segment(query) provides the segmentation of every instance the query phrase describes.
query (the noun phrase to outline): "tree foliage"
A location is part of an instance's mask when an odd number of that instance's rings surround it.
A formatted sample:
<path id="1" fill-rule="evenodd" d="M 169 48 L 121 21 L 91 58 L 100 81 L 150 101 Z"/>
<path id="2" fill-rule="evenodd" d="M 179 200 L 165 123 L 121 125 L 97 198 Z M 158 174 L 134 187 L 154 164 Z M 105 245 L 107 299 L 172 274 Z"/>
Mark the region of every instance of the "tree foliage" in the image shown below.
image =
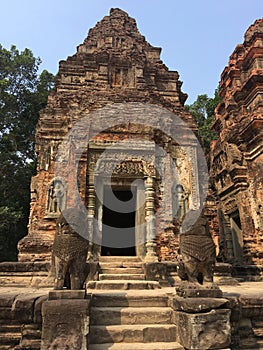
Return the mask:
<path id="1" fill-rule="evenodd" d="M 198 130 L 199 136 L 203 144 L 205 152 L 208 153 L 210 149 L 210 145 L 211 141 L 217 139 L 217 134 L 210 129 L 212 123 L 214 119 L 214 111 L 216 107 L 220 101 L 220 97 L 216 88 L 215 93 L 213 98 L 211 98 L 206 94 L 199 95 L 194 103 L 186 106 L 186 107 L 196 119 L 198 126 Z"/>
<path id="2" fill-rule="evenodd" d="M 14 260 L 16 257 L 16 249 L 17 241 L 27 233 L 27 223 L 29 211 L 29 190 L 30 178 L 34 174 L 35 168 L 34 135 L 39 112 L 46 104 L 49 91 L 53 88 L 54 80 L 54 76 L 45 69 L 39 76 L 38 72 L 41 61 L 39 58 L 34 57 L 32 52 L 28 48 L 20 52 L 15 46 L 11 46 L 10 50 L 5 49 L 0 44 L 0 261 L 7 260 Z"/>

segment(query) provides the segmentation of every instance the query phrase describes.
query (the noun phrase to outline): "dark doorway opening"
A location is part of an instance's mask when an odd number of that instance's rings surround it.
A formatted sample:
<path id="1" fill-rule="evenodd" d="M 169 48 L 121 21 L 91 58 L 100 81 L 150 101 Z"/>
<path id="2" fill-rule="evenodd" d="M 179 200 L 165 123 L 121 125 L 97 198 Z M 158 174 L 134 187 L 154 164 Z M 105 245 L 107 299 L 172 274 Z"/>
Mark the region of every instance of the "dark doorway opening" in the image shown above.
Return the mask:
<path id="1" fill-rule="evenodd" d="M 136 189 L 126 190 L 128 189 L 122 189 L 114 190 L 109 186 L 105 186 L 103 196 L 103 215 L 102 220 L 103 224 L 102 231 L 102 242 L 101 255 L 106 256 L 136 256 L 135 243 L 135 222 L 136 200 Z"/>
<path id="2" fill-rule="evenodd" d="M 230 215 L 230 223 L 232 238 L 233 249 L 235 261 L 237 263 L 242 263 L 243 257 L 243 238 L 242 227 L 240 217 L 238 209 L 237 211 Z"/>

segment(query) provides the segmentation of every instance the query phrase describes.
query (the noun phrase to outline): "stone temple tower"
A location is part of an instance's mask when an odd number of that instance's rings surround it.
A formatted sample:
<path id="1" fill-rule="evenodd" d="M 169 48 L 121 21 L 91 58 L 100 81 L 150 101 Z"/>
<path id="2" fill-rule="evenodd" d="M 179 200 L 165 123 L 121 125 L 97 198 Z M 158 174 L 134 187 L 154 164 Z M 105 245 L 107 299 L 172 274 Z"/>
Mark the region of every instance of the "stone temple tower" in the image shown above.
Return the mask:
<path id="1" fill-rule="evenodd" d="M 109 16 L 106 16 L 91 29 L 83 44 L 79 45 L 75 54 L 60 63 L 55 89 L 49 96 L 46 108 L 41 112 L 36 132 L 37 174 L 31 180 L 31 206 L 28 235 L 21 240 L 18 245 L 20 261 L 42 261 L 50 259 L 52 243 L 54 239 L 56 219 L 62 209 L 76 206 L 85 211 L 89 222 L 90 258 L 100 255 L 135 255 L 148 261 L 171 260 L 175 258 L 178 245 L 178 222 L 188 210 L 199 208 L 203 190 L 198 184 L 199 171 L 197 160 L 199 156 L 198 142 L 195 136 L 197 126 L 192 116 L 183 108 L 187 95 L 180 90 L 182 84 L 176 71 L 170 71 L 160 59 L 161 49 L 150 45 L 138 31 L 135 20 L 119 9 L 111 9 Z M 125 210 L 125 203 L 129 203 L 129 210 Z M 115 198 L 117 205 L 112 208 Z"/>

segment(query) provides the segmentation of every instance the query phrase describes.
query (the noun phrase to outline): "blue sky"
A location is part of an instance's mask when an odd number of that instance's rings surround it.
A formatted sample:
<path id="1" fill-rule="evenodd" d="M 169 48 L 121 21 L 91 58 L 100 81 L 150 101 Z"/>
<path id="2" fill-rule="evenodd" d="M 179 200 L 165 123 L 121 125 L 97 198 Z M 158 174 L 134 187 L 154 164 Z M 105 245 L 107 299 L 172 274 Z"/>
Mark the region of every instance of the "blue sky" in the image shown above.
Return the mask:
<path id="1" fill-rule="evenodd" d="M 32 50 L 35 56 L 41 57 L 42 61 L 41 69 L 46 69 L 55 74 L 58 68 L 58 62 L 75 53 L 77 45 L 83 42 L 87 35 L 88 29 L 92 27 L 109 12 L 111 7 L 118 7 L 128 12 L 130 16 L 136 19 L 139 30 L 153 46 L 162 47 L 162 59 L 169 69 L 177 70 L 183 83 L 182 90 L 189 95 L 187 103 L 192 103 L 199 94 L 207 93 L 209 97 L 213 95 L 220 79 L 220 75 L 227 64 L 229 57 L 236 45 L 243 42 L 243 37 L 246 30 L 256 19 L 263 17 L 263 0 L 179 0 L 86 0 L 2 0 L 0 7 L 0 44 L 9 50 L 11 44 L 16 45 L 20 51 L 26 47 Z"/>

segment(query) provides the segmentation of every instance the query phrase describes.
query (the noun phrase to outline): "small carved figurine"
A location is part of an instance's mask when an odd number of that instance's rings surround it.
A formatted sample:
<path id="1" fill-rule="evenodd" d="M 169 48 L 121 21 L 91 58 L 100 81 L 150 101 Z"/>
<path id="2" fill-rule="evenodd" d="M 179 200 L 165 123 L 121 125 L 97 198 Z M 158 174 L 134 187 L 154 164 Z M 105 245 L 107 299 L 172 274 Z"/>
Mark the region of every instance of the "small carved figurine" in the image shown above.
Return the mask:
<path id="1" fill-rule="evenodd" d="M 200 215 L 196 220 L 195 216 L 199 215 L 199 211 L 188 211 L 186 219 L 183 225 L 183 231 L 180 235 L 180 252 L 183 260 L 179 263 L 178 272 L 179 277 L 183 280 L 187 280 L 190 282 L 203 284 L 205 282 L 213 282 L 213 272 L 216 255 L 215 245 L 210 234 L 209 225 L 208 221 L 203 212 Z"/>
<path id="2" fill-rule="evenodd" d="M 87 224 L 85 216 L 83 212 L 76 208 L 68 208 L 62 212 L 57 220 L 56 234 L 53 245 L 53 252 L 55 268 L 55 282 L 54 289 L 63 289 L 65 282 L 66 274 L 69 273 L 70 281 L 70 289 L 82 289 L 87 273 L 87 266 L 86 261 L 89 242 L 86 238 L 88 234 Z"/>

